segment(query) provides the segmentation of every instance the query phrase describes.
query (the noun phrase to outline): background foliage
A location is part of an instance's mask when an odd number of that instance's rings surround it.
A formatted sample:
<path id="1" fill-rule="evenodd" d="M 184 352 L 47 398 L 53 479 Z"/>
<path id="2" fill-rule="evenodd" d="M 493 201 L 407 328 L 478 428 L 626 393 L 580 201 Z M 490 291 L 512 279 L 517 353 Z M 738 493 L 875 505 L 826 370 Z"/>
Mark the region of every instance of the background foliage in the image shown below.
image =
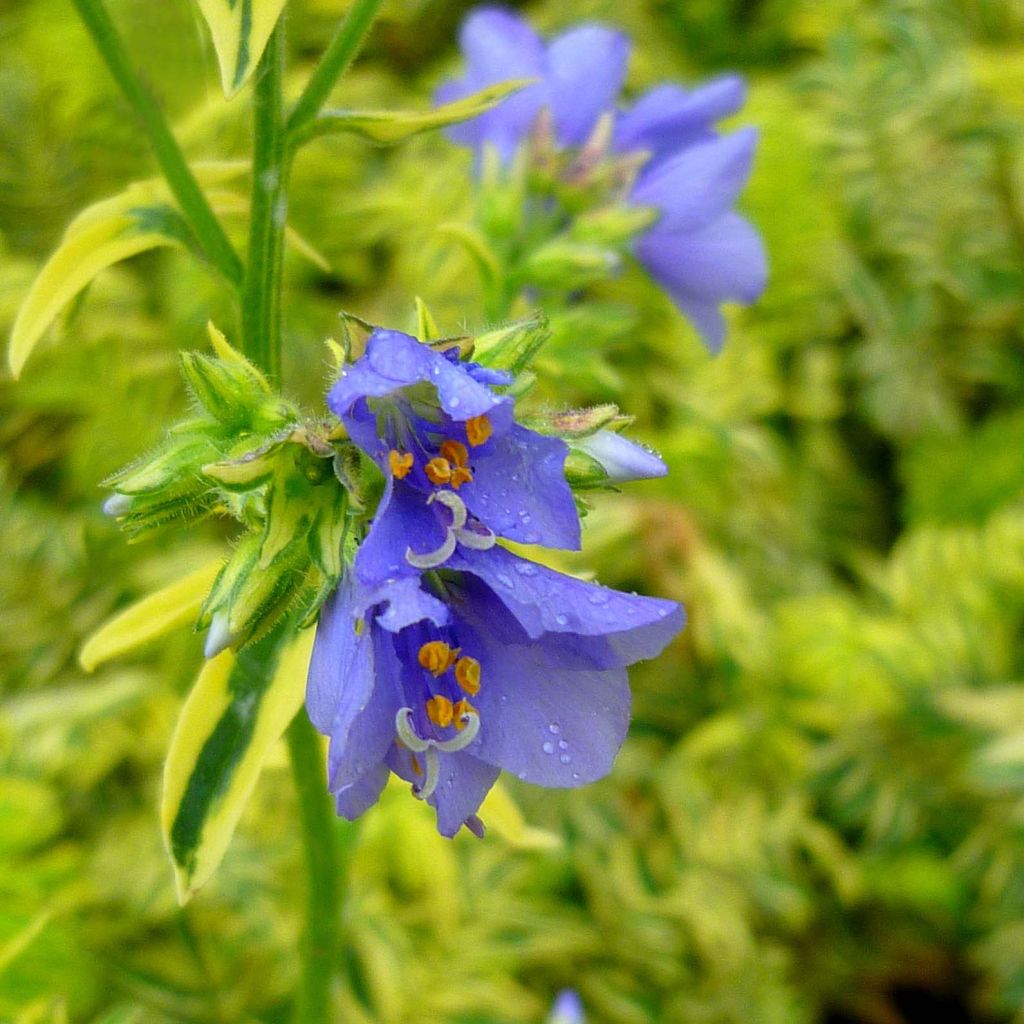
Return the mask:
<path id="1" fill-rule="evenodd" d="M 683 599 L 692 622 L 668 654 L 635 672 L 636 712 L 631 737 L 610 780 L 575 793 L 509 787 L 530 821 L 562 837 L 555 851 L 437 838 L 425 807 L 393 791 L 358 827 L 338 825 L 350 857 L 342 922 L 351 952 L 337 1000 L 344 1021 L 516 1024 L 541 1020 L 555 990 L 577 987 L 594 1022 L 899 1024 L 948 1012 L 964 1020 L 1024 1022 L 1024 336 L 1024 17 L 1014 0 L 654 0 L 546 2 L 526 8 L 545 30 L 593 16 L 623 25 L 635 38 L 630 87 L 740 67 L 752 80 L 744 121 L 760 126 L 763 138 L 745 209 L 767 238 L 773 279 L 761 303 L 735 316 L 725 352 L 714 361 L 654 288 L 632 272 L 594 296 L 585 324 L 593 351 L 557 338 L 539 366 L 550 402 L 617 399 L 672 467 L 669 479 L 604 501 L 589 515 L 584 555 L 570 564 L 609 583 Z M 174 362 L 177 348 L 201 347 L 207 318 L 232 326 L 222 295 L 194 261 L 166 249 L 107 270 L 65 316 L 18 384 L 0 381 L 0 1021 L 276 1021 L 286 1019 L 303 891 L 293 798 L 282 756 L 266 771 L 220 872 L 186 909 L 178 909 L 156 822 L 160 769 L 178 707 L 200 661 L 200 638 L 185 633 L 87 678 L 76 664 L 80 641 L 113 610 L 215 555 L 215 527 L 129 547 L 100 511 L 99 480 L 153 442 L 185 402 Z M 404 327 L 419 293 L 447 331 L 485 326 L 472 266 L 435 229 L 469 211 L 468 156 L 435 135 L 387 151 L 341 136 L 312 144 L 297 161 L 290 222 L 329 259 L 331 272 L 286 256 L 286 381 L 297 398 L 317 404 L 338 309 Z M 64 0 L 0 0 L 0 327 L 6 334 L 32 277 L 78 208 L 155 173 L 140 135 Z M 248 90 L 224 104 L 213 50 L 192 4 L 113 0 L 110 4 L 192 157 L 246 156 Z M 452 65 L 461 1 L 393 2 L 337 97 L 345 106 L 421 108 Z M 317 57 L 345 6 L 344 0 L 292 0 L 288 30 L 293 68 Z"/>

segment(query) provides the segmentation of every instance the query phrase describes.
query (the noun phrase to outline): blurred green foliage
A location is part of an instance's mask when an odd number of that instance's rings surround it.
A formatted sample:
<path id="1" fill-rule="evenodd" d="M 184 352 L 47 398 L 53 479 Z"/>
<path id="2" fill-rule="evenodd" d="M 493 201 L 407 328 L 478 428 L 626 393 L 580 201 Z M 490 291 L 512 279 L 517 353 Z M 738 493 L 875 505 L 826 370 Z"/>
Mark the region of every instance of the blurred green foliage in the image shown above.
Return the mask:
<path id="1" fill-rule="evenodd" d="M 767 238 L 773 279 L 761 303 L 735 315 L 724 355 L 713 361 L 660 294 L 633 270 L 564 319 L 539 365 L 541 396 L 551 404 L 616 399 L 671 465 L 671 477 L 601 503 L 589 515 L 584 555 L 569 563 L 615 585 L 681 598 L 691 624 L 667 655 L 635 672 L 635 725 L 612 778 L 576 793 L 513 791 L 531 821 L 564 837 L 557 852 L 512 851 L 500 841 L 439 840 L 422 805 L 391 791 L 359 826 L 337 826 L 350 858 L 341 920 L 350 952 L 337 994 L 339 1021 L 516 1024 L 541 1020 L 555 990 L 577 987 L 596 1024 L 688 1021 L 692 1024 L 899 1024 L 957 1010 L 963 1020 L 1024 1021 L 1024 106 L 1024 15 L 1013 0 L 747 0 L 683 3 L 542 2 L 525 8 L 547 30 L 590 16 L 620 23 L 635 37 L 631 87 L 740 67 L 752 80 L 744 117 L 763 134 L 746 210 Z M 266 772 L 220 873 L 186 909 L 177 908 L 156 822 L 160 769 L 179 704 L 200 663 L 200 638 L 181 634 L 128 663 L 85 677 L 75 662 L 81 639 L 116 608 L 205 561 L 223 540 L 213 526 L 129 547 L 100 512 L 99 481 L 153 443 L 186 403 L 174 368 L 176 349 L 201 347 L 208 317 L 232 332 L 231 311 L 215 280 L 181 253 L 165 250 L 106 271 L 68 312 L 18 384 L 0 381 L 0 1020 L 20 1024 L 286 1020 L 303 889 L 292 792 L 280 757 Z M 402 328 L 419 293 L 448 331 L 485 326 L 472 266 L 435 228 L 469 213 L 469 158 L 435 135 L 386 151 L 340 136 L 314 142 L 297 161 L 290 222 L 330 259 L 331 273 L 286 258 L 286 381 L 297 399 L 316 404 L 339 308 Z M 142 139 L 64 0 L 0 1 L 0 329 L 7 333 L 32 276 L 79 208 L 155 172 Z M 112 0 L 110 5 L 192 158 L 246 156 L 248 92 L 222 102 L 211 45 L 191 4 Z M 452 37 L 465 3 L 394 0 L 337 97 L 345 106 L 422 108 L 455 59 Z M 316 58 L 346 5 L 342 0 L 292 0 L 289 31 L 295 70 Z"/>

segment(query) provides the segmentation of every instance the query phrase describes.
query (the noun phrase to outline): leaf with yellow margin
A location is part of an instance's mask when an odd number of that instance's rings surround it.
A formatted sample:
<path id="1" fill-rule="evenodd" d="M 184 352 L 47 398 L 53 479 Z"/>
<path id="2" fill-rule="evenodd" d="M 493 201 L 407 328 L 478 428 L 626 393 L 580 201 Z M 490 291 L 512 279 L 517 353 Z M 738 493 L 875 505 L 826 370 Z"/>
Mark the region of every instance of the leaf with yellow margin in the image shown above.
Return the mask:
<path id="1" fill-rule="evenodd" d="M 210 29 L 220 68 L 223 91 L 229 97 L 235 94 L 255 70 L 285 4 L 286 0 L 198 0 L 198 5 Z"/>
<path id="2" fill-rule="evenodd" d="M 478 813 L 489 832 L 493 833 L 515 848 L 525 850 L 550 850 L 559 848 L 562 844 L 562 839 L 557 834 L 528 825 L 518 806 L 513 800 L 499 779 L 491 789 L 485 798 Z"/>
<path id="3" fill-rule="evenodd" d="M 134 603 L 106 622 L 87 639 L 79 654 L 79 662 L 84 670 L 91 673 L 101 664 L 134 650 L 178 628 L 192 623 L 197 619 L 202 603 L 209 591 L 223 562 L 217 560 L 206 564 L 192 573 Z"/>
<path id="4" fill-rule="evenodd" d="M 173 736 L 164 771 L 160 824 L 173 865 L 179 902 L 184 904 L 212 875 L 220 863 L 266 759 L 303 702 L 307 669 L 313 642 L 313 630 L 306 630 L 282 649 L 278 632 L 236 654 L 229 650 L 206 662 L 182 709 Z"/>

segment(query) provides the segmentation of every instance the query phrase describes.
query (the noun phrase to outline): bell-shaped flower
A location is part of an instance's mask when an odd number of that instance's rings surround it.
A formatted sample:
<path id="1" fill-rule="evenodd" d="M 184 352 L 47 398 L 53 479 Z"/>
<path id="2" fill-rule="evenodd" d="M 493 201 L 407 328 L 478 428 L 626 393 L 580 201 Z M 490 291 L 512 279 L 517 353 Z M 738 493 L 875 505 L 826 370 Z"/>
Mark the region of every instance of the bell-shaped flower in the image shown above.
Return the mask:
<path id="1" fill-rule="evenodd" d="M 315 726 L 330 739 L 328 780 L 339 814 L 353 819 L 375 803 L 391 772 L 412 783 L 413 794 L 434 806 L 440 833 L 452 837 L 464 824 L 479 835 L 483 828 L 475 813 L 502 768 L 543 787 L 576 787 L 607 775 L 626 735 L 631 708 L 626 665 L 657 655 L 684 624 L 682 609 L 674 602 L 622 593 L 567 576 L 495 547 L 489 550 L 458 549 L 443 570 L 368 588 L 351 572 L 322 611 L 309 671 L 306 707 Z"/>
<path id="2" fill-rule="evenodd" d="M 541 435 L 514 422 L 513 400 L 493 390 L 511 381 L 504 373 L 459 360 L 456 350 L 441 352 L 400 331 L 376 330 L 369 338 L 364 356 L 343 370 L 327 396 L 328 405 L 343 420 L 352 440 L 376 462 L 386 477 L 385 490 L 371 528 L 356 557 L 354 571 L 365 586 L 443 566 L 457 548 L 487 549 L 499 538 L 559 548 L 579 548 L 580 532 L 577 510 L 563 471 L 568 446 L 558 438 Z"/>
<path id="3" fill-rule="evenodd" d="M 490 145 L 506 165 L 535 129 L 542 109 L 549 110 L 556 148 L 607 147 L 607 159 L 624 158 L 640 168 L 627 195 L 631 205 L 656 209 L 658 220 L 634 240 L 632 253 L 694 324 L 712 351 L 720 349 L 726 328 L 719 307 L 724 300 L 752 303 L 764 288 L 768 270 L 759 234 L 731 208 L 749 176 L 756 135 L 748 130 L 720 138 L 714 127 L 716 121 L 737 111 L 745 98 L 742 78 L 724 75 L 690 90 L 669 83 L 655 87 L 626 109 L 617 107 L 628 61 L 629 41 L 621 32 L 586 22 L 545 43 L 521 17 L 501 7 L 482 7 L 470 14 L 460 32 L 460 44 L 468 62 L 465 77 L 442 86 L 436 100 L 445 103 L 507 78 L 535 77 L 538 81 L 485 114 L 447 130 L 453 141 L 472 147 L 479 155 Z M 609 140 L 601 140 L 602 115 L 613 118 Z"/>

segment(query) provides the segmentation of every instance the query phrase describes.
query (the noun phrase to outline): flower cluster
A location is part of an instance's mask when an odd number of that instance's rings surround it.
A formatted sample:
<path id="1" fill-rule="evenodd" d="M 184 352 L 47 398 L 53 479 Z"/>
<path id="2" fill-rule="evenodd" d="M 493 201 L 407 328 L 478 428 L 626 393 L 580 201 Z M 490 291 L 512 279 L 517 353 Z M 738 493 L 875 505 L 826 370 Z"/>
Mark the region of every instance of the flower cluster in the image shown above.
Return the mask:
<path id="1" fill-rule="evenodd" d="M 307 707 L 314 725 L 330 738 L 329 781 L 340 815 L 354 819 L 377 800 L 391 772 L 412 783 L 413 793 L 436 808 L 439 831 L 451 837 L 464 825 L 480 834 L 477 809 L 502 768 L 538 785 L 565 787 L 582 785 L 607 774 L 627 732 L 630 704 L 626 666 L 659 653 L 683 625 L 682 609 L 673 602 L 626 594 L 562 574 L 511 552 L 501 541 L 577 549 L 581 531 L 574 496 L 565 478 L 566 442 L 516 423 L 507 373 L 460 359 L 456 347 L 443 351 L 396 331 L 375 330 L 362 357 L 344 368 L 327 398 L 352 439 L 383 473 L 384 488 L 375 516 L 340 586 L 322 610 L 309 673 Z M 651 455 L 628 459 L 628 441 L 612 453 L 632 470 L 647 463 L 654 473 L 664 467 Z"/>
<path id="2" fill-rule="evenodd" d="M 602 164 L 616 171 L 611 177 L 628 207 L 653 209 L 656 219 L 633 237 L 632 253 L 695 325 L 711 349 L 719 349 L 726 328 L 719 307 L 725 299 L 752 303 L 764 288 L 767 264 L 755 229 L 732 208 L 749 175 L 757 135 L 748 128 L 722 136 L 713 129 L 716 121 L 739 110 L 744 100 L 744 83 L 735 76 L 722 76 L 691 91 L 669 84 L 659 85 L 626 109 L 617 105 L 628 62 L 629 40 L 621 33 L 597 24 L 582 24 L 545 43 L 522 18 L 500 7 L 484 7 L 471 14 L 462 26 L 460 42 L 468 64 L 464 76 L 441 87 L 437 102 L 450 102 L 505 79 L 534 79 L 533 83 L 485 114 L 449 129 L 449 137 L 476 150 L 478 169 L 488 148 L 507 166 L 527 144 L 542 157 L 550 151 L 571 155 L 566 177 L 578 181 Z"/>

